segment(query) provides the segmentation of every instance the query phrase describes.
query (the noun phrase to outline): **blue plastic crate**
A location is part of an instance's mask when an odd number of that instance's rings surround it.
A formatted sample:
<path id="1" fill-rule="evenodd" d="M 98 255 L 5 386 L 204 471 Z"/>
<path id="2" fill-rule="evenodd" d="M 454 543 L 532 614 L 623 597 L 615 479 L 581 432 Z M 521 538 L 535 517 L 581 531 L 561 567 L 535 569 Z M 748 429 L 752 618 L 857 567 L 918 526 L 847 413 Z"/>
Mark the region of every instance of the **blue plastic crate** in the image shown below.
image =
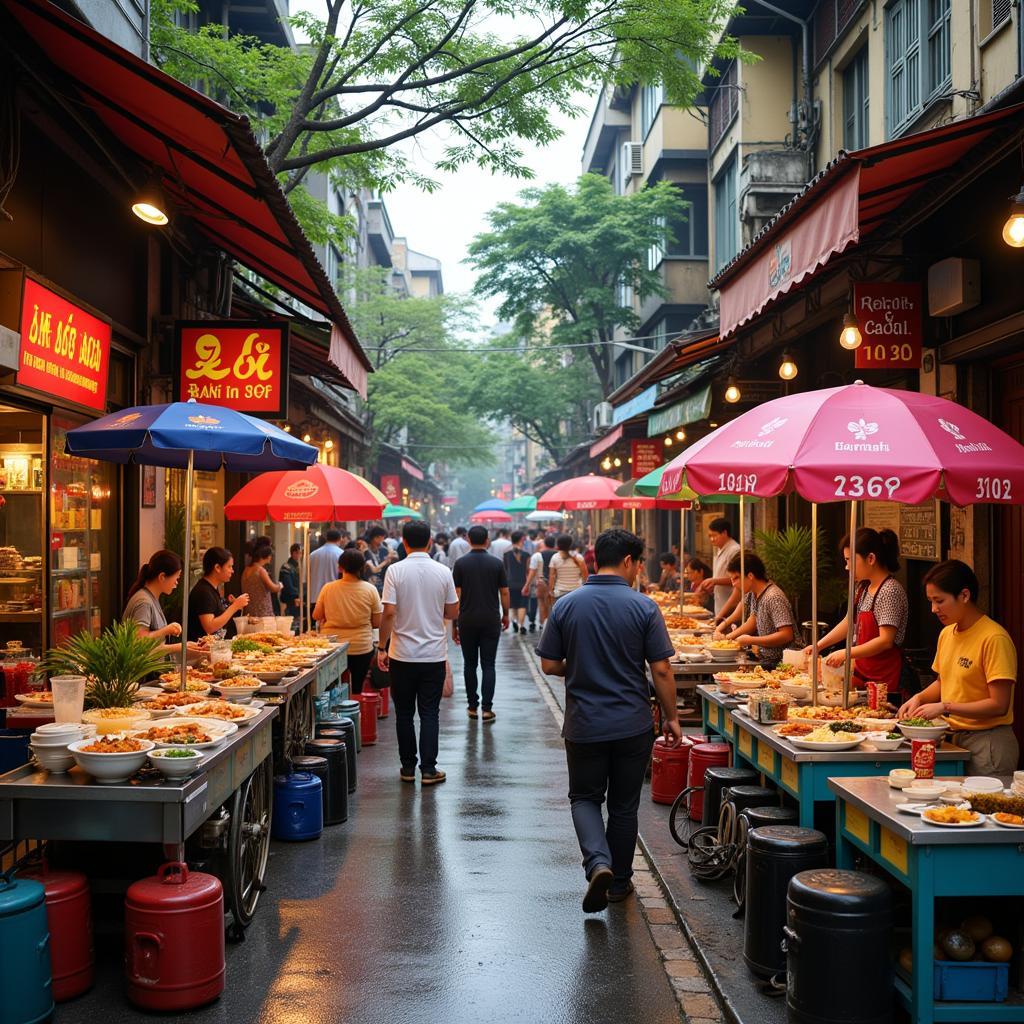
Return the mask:
<path id="1" fill-rule="evenodd" d="M 934 966 L 934 999 L 945 1001 L 1003 1002 L 1008 998 L 1009 963 L 935 961 Z"/>
<path id="2" fill-rule="evenodd" d="M 3 774 L 21 766 L 30 760 L 28 743 L 29 733 L 23 730 L 9 729 L 0 729 L 0 774 Z"/>

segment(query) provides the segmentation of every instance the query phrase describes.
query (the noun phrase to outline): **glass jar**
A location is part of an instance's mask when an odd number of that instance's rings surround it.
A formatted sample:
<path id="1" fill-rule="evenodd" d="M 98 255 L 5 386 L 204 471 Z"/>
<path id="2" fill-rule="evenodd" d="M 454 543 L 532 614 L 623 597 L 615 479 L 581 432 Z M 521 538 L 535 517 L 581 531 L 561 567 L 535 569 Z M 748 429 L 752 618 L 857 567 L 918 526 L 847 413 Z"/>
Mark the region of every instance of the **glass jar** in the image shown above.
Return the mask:
<path id="1" fill-rule="evenodd" d="M 230 641 L 224 640 L 215 640 L 210 644 L 208 657 L 211 667 L 215 668 L 219 665 L 230 665 L 232 658 L 232 646 Z"/>

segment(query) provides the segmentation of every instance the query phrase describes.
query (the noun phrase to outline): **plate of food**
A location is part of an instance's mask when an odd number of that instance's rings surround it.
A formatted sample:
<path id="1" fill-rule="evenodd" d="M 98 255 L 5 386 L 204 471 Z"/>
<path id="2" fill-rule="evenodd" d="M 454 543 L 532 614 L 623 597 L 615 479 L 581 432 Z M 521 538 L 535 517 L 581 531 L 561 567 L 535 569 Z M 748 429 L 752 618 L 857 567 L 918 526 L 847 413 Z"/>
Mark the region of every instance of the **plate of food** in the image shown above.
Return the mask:
<path id="1" fill-rule="evenodd" d="M 145 763 L 147 753 L 155 748 L 153 742 L 122 735 L 104 735 L 75 741 L 67 746 L 69 751 L 80 768 L 100 783 L 111 784 L 125 782 Z"/>
<path id="2" fill-rule="evenodd" d="M 133 732 L 133 737 L 154 743 L 159 748 L 178 746 L 187 746 L 199 749 L 210 749 L 218 746 L 237 731 L 238 726 L 233 723 L 208 720 L 179 718 L 167 724 L 155 725 L 147 729 Z"/>
<path id="3" fill-rule="evenodd" d="M 256 707 L 250 707 L 219 700 L 211 700 L 203 703 L 179 709 L 178 715 L 206 719 L 212 719 L 229 722 L 241 726 L 246 726 L 261 713 L 261 709 Z"/>
<path id="4" fill-rule="evenodd" d="M 957 828 L 974 827 L 985 823 L 985 816 L 975 811 L 959 806 L 945 806 L 941 807 L 929 807 L 923 810 L 921 814 L 922 821 L 935 826 Z"/>
<path id="5" fill-rule="evenodd" d="M 1024 816 L 1003 812 L 997 812 L 988 816 L 997 826 L 1013 829 L 1024 829 Z"/>
<path id="6" fill-rule="evenodd" d="M 809 721 L 788 721 L 774 727 L 773 730 L 777 735 L 785 738 L 802 737 L 808 736 L 816 730 L 817 726 L 813 723 Z"/>
<path id="7" fill-rule="evenodd" d="M 803 736 L 791 736 L 787 738 L 792 745 L 802 750 L 825 752 L 836 752 L 850 750 L 859 745 L 863 737 L 857 733 L 842 731 L 834 731 L 826 724 Z"/>
<path id="8" fill-rule="evenodd" d="M 47 708 L 52 709 L 53 705 L 53 696 L 52 692 L 46 691 L 39 691 L 22 694 L 14 694 L 15 700 L 25 707 L 30 708 Z"/>

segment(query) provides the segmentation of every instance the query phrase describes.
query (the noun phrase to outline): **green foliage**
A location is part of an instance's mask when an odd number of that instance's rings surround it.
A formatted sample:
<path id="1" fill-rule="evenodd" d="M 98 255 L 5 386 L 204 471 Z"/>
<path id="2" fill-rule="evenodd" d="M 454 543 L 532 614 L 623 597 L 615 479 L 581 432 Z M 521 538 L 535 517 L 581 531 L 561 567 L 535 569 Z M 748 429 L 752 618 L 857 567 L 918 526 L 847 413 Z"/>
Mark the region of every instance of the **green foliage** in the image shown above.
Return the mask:
<path id="1" fill-rule="evenodd" d="M 87 676 L 86 705 L 98 708 L 130 706 L 141 681 L 167 668 L 167 661 L 159 651 L 163 645 L 162 640 L 140 636 L 134 621 L 113 623 L 96 638 L 84 630 L 62 646 L 50 649 L 43 658 L 42 669 L 49 675 L 82 675 Z"/>
<path id="2" fill-rule="evenodd" d="M 790 600 L 798 623 L 802 620 L 800 609 L 805 608 L 808 615 L 810 610 L 812 531 L 807 527 L 791 525 L 782 531 L 755 531 L 756 549 L 764 561 L 770 578 L 781 588 Z M 835 576 L 833 561 L 823 531 L 818 530 L 818 570 L 819 618 L 833 608 L 841 598 L 841 589 Z"/>
<path id="3" fill-rule="evenodd" d="M 490 230 L 477 235 L 470 247 L 470 261 L 479 273 L 476 289 L 482 295 L 504 297 L 498 315 L 515 322 L 519 331 L 537 344 L 552 343 L 584 345 L 599 380 L 603 395 L 612 391 L 612 356 L 609 344 L 617 327 L 634 333 L 640 322 L 631 305 L 620 304 L 617 284 L 627 284 L 641 301 L 650 296 L 666 294 L 659 273 L 648 269 L 647 256 L 650 247 L 669 241 L 666 224 L 678 223 L 688 208 L 678 189 L 665 181 L 629 195 L 617 195 L 607 177 L 584 173 L 573 190 L 557 184 L 522 192 L 522 204 L 502 203 L 489 213 Z"/>

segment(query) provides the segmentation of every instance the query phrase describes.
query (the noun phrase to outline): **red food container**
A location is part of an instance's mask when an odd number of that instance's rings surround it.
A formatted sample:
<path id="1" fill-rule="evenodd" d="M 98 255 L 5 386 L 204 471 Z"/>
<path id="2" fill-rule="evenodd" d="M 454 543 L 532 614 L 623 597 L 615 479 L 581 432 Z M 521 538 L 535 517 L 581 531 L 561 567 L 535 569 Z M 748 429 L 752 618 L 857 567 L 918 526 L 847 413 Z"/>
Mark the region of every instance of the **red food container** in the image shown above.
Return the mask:
<path id="1" fill-rule="evenodd" d="M 694 745 L 690 750 L 687 777 L 687 787 L 698 787 L 702 789 L 707 768 L 714 766 L 728 766 L 730 758 L 730 745 L 724 742 L 711 742 Z M 690 820 L 701 821 L 703 814 L 703 792 L 691 795 L 689 814 Z"/>
<path id="2" fill-rule="evenodd" d="M 128 889 L 125 905 L 125 966 L 128 996 L 131 1002 L 147 1011 L 178 1011 L 199 1007 L 217 998 L 223 990 L 225 974 L 224 906 L 222 885 L 214 875 L 190 871 L 184 863 L 173 862 L 162 865 L 157 875 L 137 881 Z"/>
<path id="3" fill-rule="evenodd" d="M 655 740 L 652 758 L 651 785 L 651 795 L 652 801 L 663 804 L 672 804 L 678 795 L 686 786 L 690 751 L 693 745 L 690 737 L 684 737 L 678 746 L 669 748 L 663 736 Z"/>
<path id="4" fill-rule="evenodd" d="M 59 1003 L 73 998 L 92 988 L 94 977 L 94 954 L 91 924 L 91 902 L 87 877 L 84 873 L 75 871 L 51 871 L 45 866 L 19 871 L 19 877 L 33 879 L 44 885 L 47 920 L 50 936 L 50 951 L 52 970 L 52 991 L 54 1000 Z"/>
<path id="5" fill-rule="evenodd" d="M 934 772 L 936 745 L 934 741 L 929 740 L 911 739 L 911 765 L 917 778 L 929 779 L 934 777 Z"/>
<path id="6" fill-rule="evenodd" d="M 380 705 L 380 694 L 374 690 L 364 689 L 360 694 L 354 695 L 353 699 L 358 700 L 360 704 L 361 741 L 363 746 L 374 745 L 378 738 L 378 729 L 377 722 Z"/>

